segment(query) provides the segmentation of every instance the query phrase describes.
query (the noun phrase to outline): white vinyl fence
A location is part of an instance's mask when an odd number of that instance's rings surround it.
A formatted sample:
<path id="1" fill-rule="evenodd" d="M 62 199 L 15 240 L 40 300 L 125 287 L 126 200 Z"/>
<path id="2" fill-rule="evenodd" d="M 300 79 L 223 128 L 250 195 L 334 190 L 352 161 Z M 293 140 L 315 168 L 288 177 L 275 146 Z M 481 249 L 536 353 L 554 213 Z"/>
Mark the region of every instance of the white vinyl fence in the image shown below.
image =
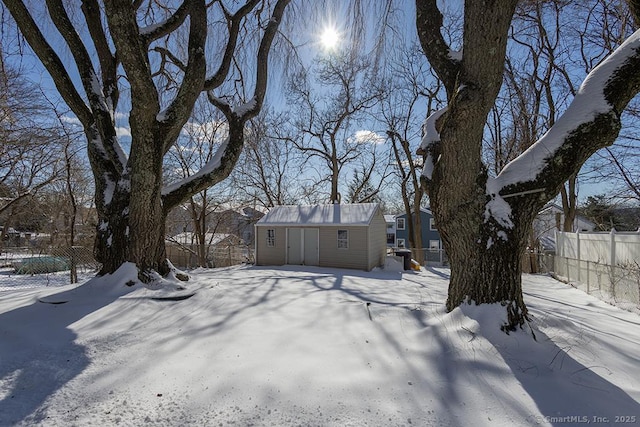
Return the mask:
<path id="1" fill-rule="evenodd" d="M 618 232 L 614 231 L 603 233 L 580 233 L 556 232 L 556 254 L 554 262 L 554 271 L 557 276 L 573 284 L 577 287 L 606 301 L 613 302 L 622 307 L 634 310 L 640 309 L 640 232 Z"/>

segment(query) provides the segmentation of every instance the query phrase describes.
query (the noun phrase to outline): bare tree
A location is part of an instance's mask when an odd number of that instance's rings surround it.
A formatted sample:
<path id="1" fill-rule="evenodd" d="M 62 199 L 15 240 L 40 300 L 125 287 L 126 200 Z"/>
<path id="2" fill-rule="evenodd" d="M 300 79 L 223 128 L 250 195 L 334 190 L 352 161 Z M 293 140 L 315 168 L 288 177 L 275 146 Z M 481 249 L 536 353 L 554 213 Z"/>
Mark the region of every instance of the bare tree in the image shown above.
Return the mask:
<path id="1" fill-rule="evenodd" d="M 441 32 L 442 16 L 435 0 L 417 0 L 417 30 L 422 47 L 430 63 L 442 81 L 447 93 L 448 104 L 445 110 L 427 120 L 427 127 L 440 132 L 428 132 L 421 146 L 427 154 L 423 179 L 451 265 L 451 275 L 446 309 L 451 310 L 465 303 L 500 303 L 506 311 L 505 331 L 513 330 L 524 325 L 528 318 L 527 308 L 523 301 L 521 282 L 521 262 L 534 217 L 544 204 L 555 196 L 568 178 L 578 172 L 583 163 L 599 149 L 613 143 L 620 131 L 620 114 L 640 89 L 640 76 L 637 72 L 640 62 L 640 33 L 635 33 L 602 63 L 591 71 L 566 110 L 543 137 L 537 140 L 529 149 L 503 167 L 496 177 L 491 177 L 482 158 L 482 143 L 487 116 L 495 104 L 503 79 L 509 31 L 518 1 L 464 2 L 464 30 L 461 55 L 454 53 Z"/>
<path id="2" fill-rule="evenodd" d="M 293 143 L 310 161 L 319 160 L 323 166 L 319 172 L 321 180 L 329 183 L 330 189 L 328 198 L 330 203 L 340 203 L 341 199 L 340 190 L 341 174 L 346 166 L 355 162 L 368 152 L 373 156 L 376 145 L 371 133 L 356 134 L 359 125 L 366 113 L 378 103 L 380 94 L 378 85 L 373 84 L 375 76 L 370 73 L 370 64 L 350 51 L 346 50 L 318 59 L 316 72 L 309 77 L 305 72 L 293 77 L 290 87 L 291 102 L 296 106 L 295 126 L 299 132 L 299 137 L 291 139 Z M 375 162 L 371 162 L 370 168 L 375 167 Z M 315 80 L 313 86 L 311 80 Z"/>
<path id="3" fill-rule="evenodd" d="M 276 113 L 271 110 L 264 111 L 250 122 L 248 133 L 242 159 L 232 175 L 237 197 L 248 204 L 270 208 L 274 206 L 298 203 L 302 197 L 301 190 L 306 179 L 303 172 L 303 157 L 290 141 L 293 139 L 293 128 L 289 122 L 286 113 Z"/>
<path id="4" fill-rule="evenodd" d="M 189 0 L 178 2 L 115 0 L 85 0 L 77 11 L 77 5 L 59 0 L 46 0 L 46 13 L 30 11 L 23 0 L 3 0 L 26 40 L 51 76 L 61 96 L 82 124 L 88 143 L 88 153 L 96 184 L 96 203 L 99 219 L 95 249 L 96 259 L 102 263 L 101 274 L 113 272 L 126 261 L 137 263 L 141 280 L 150 280 L 151 269 L 166 275 L 169 271 L 164 242 L 165 219 L 170 209 L 197 193 L 219 182 L 228 176 L 237 160 L 243 144 L 245 123 L 260 111 L 266 93 L 269 53 L 289 0 L 249 0 L 245 2 Z M 163 159 L 178 137 L 202 91 L 207 91 L 208 98 L 224 114 L 228 127 L 228 138 L 207 166 L 185 180 L 164 186 L 162 171 Z M 79 72 L 79 87 L 60 55 L 43 32 L 47 18 L 59 34 L 72 57 L 70 62 Z M 118 140 L 114 119 L 116 110 L 128 108 L 132 136 L 130 152 L 126 154 Z M 130 108 L 120 99 L 123 87 L 129 95 Z M 245 98 L 234 95 L 248 92 L 238 86 L 253 88 Z"/>
<path id="5" fill-rule="evenodd" d="M 586 174 L 588 181 L 607 185 L 607 193 L 611 199 L 623 204 L 636 203 L 640 202 L 640 183 L 637 178 L 640 170 L 640 163 L 638 159 L 640 152 L 638 119 L 640 115 L 640 106 L 637 99 L 632 101 L 622 115 L 623 128 L 616 143 L 597 153 L 594 160 L 589 162 Z M 573 30 L 579 35 L 579 43 L 574 50 L 581 53 L 580 62 L 583 68 L 588 69 L 608 55 L 630 34 L 639 26 L 630 11 L 634 9 L 635 2 L 629 2 L 630 10 L 626 9 L 623 2 L 611 2 L 604 0 L 597 0 L 593 6 L 583 11 L 584 23 Z"/>
<path id="6" fill-rule="evenodd" d="M 40 191 L 61 178 L 63 160 L 57 153 L 62 144 L 57 129 L 48 121 L 55 116 L 38 88 L 14 70 L 4 64 L 4 60 L 0 58 L 0 141 L 0 214 L 4 228 L 0 234 L 0 241 L 3 241 L 12 223 L 30 204 Z"/>
<path id="7" fill-rule="evenodd" d="M 426 62 L 418 46 L 404 46 L 396 51 L 397 59 L 392 66 L 387 77 L 390 87 L 385 93 L 389 94 L 382 100 L 382 117 L 387 130 L 395 163 L 395 170 L 400 183 L 400 191 L 404 211 L 409 219 L 407 224 L 408 228 L 409 247 L 413 250 L 413 256 L 421 265 L 424 261 L 425 255 L 420 211 L 424 203 L 424 191 L 420 183 L 420 175 L 423 162 L 422 156 L 416 157 L 415 153 L 422 137 L 422 121 L 418 118 L 424 114 L 420 108 L 425 101 L 428 113 L 433 111 L 441 105 L 438 97 L 441 89 L 439 80 L 429 73 Z"/>
<path id="8" fill-rule="evenodd" d="M 213 161 L 214 157 L 228 136 L 228 125 L 221 112 L 206 101 L 202 100 L 197 103 L 190 120 L 185 125 L 180 136 L 167 154 L 167 160 L 165 164 L 165 181 L 170 184 L 187 179 L 204 168 Z M 208 249 L 215 229 L 211 228 L 211 214 L 217 210 L 224 209 L 223 205 L 229 201 L 229 192 L 224 190 L 214 191 L 206 188 L 193 195 L 179 205 L 174 207 L 173 211 L 187 210 L 191 225 L 186 229 L 191 230 L 195 240 L 189 244 L 196 247 L 195 253 L 200 267 L 210 267 Z M 170 241 L 172 236 L 167 236 Z"/>
<path id="9" fill-rule="evenodd" d="M 498 174 L 506 164 L 514 159 L 528 148 L 552 126 L 559 115 L 566 107 L 565 100 L 575 96 L 576 88 L 567 69 L 577 59 L 570 56 L 576 52 L 564 48 L 561 43 L 565 35 L 562 29 L 566 27 L 562 21 L 563 12 L 574 13 L 574 7 L 570 2 L 560 1 L 548 2 L 521 2 L 516 12 L 511 30 L 512 54 L 507 57 L 505 63 L 505 84 L 489 116 L 488 156 L 493 174 Z M 563 231 L 572 231 L 577 209 L 577 174 L 573 174 L 560 190 L 561 201 L 564 212 Z M 535 245 L 535 236 L 532 235 L 530 246 Z"/>

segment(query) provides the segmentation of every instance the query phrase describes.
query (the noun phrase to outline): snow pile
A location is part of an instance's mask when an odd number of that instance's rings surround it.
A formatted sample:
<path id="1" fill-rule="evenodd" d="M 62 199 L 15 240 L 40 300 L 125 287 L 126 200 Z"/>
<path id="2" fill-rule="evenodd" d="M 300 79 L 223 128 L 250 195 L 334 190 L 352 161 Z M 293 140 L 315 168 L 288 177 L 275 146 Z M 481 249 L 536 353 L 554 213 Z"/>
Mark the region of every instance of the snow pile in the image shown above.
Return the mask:
<path id="1" fill-rule="evenodd" d="M 464 306 L 446 314 L 444 308 L 449 270 L 431 269 L 408 273 L 383 270 L 368 272 L 287 266 L 278 268 L 241 267 L 190 272 L 196 295 L 184 301 L 157 301 L 141 286 L 119 287 L 133 276 L 127 269 L 101 281 L 107 291 L 77 292 L 64 304 L 40 304 L 34 298 L 56 291 L 27 289 L 0 291 L 0 425 L 38 426 L 145 425 L 371 426 L 554 425 L 574 417 L 611 422 L 640 416 L 640 383 L 636 380 L 640 358 L 640 319 L 545 276 L 524 276 L 525 297 L 534 320 L 537 342 L 524 332 L 507 335 L 499 331 L 503 314 L 498 306 Z"/>

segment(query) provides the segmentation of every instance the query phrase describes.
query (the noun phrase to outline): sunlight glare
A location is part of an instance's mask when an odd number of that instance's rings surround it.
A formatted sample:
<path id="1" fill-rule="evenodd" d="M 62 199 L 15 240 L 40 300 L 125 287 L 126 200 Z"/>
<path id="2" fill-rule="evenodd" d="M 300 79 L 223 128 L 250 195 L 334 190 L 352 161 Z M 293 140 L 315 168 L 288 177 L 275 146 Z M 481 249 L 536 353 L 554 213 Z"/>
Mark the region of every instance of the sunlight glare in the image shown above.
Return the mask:
<path id="1" fill-rule="evenodd" d="M 335 28 L 331 27 L 326 27 L 320 37 L 321 42 L 325 49 L 329 50 L 337 47 L 340 38 L 339 34 Z"/>

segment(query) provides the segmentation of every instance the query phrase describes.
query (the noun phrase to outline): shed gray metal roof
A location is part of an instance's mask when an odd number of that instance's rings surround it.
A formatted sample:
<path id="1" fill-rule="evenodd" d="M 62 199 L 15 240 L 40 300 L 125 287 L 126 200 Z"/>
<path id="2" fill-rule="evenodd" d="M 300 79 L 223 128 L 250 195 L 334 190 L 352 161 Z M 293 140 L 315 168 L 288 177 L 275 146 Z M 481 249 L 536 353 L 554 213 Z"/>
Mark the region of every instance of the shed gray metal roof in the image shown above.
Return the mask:
<path id="1" fill-rule="evenodd" d="M 263 217 L 255 224 L 258 226 L 273 225 L 309 225 L 318 226 L 341 225 L 369 225 L 379 205 L 375 203 L 364 203 L 362 204 L 335 204 L 304 206 L 278 206 L 274 207 Z"/>

